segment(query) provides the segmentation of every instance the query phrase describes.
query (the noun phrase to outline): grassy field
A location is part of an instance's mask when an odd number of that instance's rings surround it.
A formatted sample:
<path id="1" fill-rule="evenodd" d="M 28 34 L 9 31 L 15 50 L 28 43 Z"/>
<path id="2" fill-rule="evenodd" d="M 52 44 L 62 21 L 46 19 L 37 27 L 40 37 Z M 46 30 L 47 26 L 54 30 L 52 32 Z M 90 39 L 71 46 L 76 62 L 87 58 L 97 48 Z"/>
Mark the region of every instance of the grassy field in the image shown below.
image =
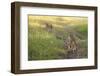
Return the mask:
<path id="1" fill-rule="evenodd" d="M 68 59 L 83 58 L 87 58 L 87 47 L 88 49 L 87 44 L 88 40 L 87 39 L 88 36 L 87 35 L 88 24 L 86 23 L 88 23 L 88 19 L 85 17 L 71 17 L 49 16 L 39 16 L 29 15 L 28 18 L 28 60 L 42 60 L 59 59 Z"/>

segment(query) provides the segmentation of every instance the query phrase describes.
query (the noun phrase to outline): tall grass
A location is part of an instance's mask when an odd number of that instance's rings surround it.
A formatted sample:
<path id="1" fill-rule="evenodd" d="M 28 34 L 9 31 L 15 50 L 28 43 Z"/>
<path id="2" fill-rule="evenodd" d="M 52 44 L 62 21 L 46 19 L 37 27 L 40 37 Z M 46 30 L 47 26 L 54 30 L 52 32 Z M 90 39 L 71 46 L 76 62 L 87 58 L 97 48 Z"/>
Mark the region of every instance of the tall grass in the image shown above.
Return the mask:
<path id="1" fill-rule="evenodd" d="M 79 44 L 81 49 L 83 49 L 84 52 L 83 53 L 82 58 L 86 58 L 87 56 L 87 41 L 88 43 L 87 36 L 88 38 L 87 33 L 87 18 L 83 17 L 65 17 L 49 16 L 29 16 L 28 19 L 29 19 L 28 26 L 28 60 L 40 60 L 57 59 L 62 59 L 67 58 L 63 55 L 67 55 L 67 51 L 64 48 L 64 40 L 67 38 L 69 30 L 70 31 L 74 33 L 72 34 L 76 33 L 75 34 L 79 39 L 80 40 Z M 51 32 L 48 32 L 48 28 L 46 28 L 45 23 L 52 24 L 53 27 Z"/>

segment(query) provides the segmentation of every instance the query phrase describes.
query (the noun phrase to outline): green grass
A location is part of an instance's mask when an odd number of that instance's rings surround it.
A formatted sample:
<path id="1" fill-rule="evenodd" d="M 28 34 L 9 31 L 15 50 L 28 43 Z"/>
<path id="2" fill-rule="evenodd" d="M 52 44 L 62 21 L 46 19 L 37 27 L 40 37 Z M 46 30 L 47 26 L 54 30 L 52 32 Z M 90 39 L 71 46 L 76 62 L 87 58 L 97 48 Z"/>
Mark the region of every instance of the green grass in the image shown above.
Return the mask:
<path id="1" fill-rule="evenodd" d="M 28 41 L 29 45 L 28 43 L 29 50 L 28 48 L 29 52 L 29 60 L 34 59 L 34 60 L 41 59 L 54 59 L 58 58 L 58 54 L 56 53 L 59 53 L 65 49 L 61 48 L 63 47 L 62 44 L 63 46 L 63 41 L 61 40 L 56 39 L 55 35 L 51 33 L 49 33 L 45 31 L 42 29 L 37 28 L 37 30 L 35 27 L 35 32 L 30 31 L 33 29 L 29 29 L 29 39 L 28 37 L 29 41 L 28 39 L 29 43 Z"/>
<path id="2" fill-rule="evenodd" d="M 45 28 L 44 30 L 44 27 L 40 27 L 43 25 L 41 23 L 37 22 L 30 20 L 28 27 L 28 60 L 43 60 L 58 59 L 64 59 L 64 54 L 67 53 L 64 48 L 64 39 L 66 39 L 68 35 L 68 30 L 69 30 L 76 34 L 76 35 L 80 40 L 80 46 L 83 50 L 84 48 L 83 58 L 87 57 L 87 26 L 86 22 L 85 24 L 79 24 L 74 22 L 73 21 L 73 25 L 75 23 L 75 25 L 73 26 L 68 25 L 68 23 L 65 24 L 67 25 L 63 24 L 65 25 L 60 25 L 62 27 L 56 27 L 59 26 L 58 24 L 54 24 L 53 29 L 53 31 L 52 32 L 48 32 Z M 60 37 L 60 39 L 58 38 L 56 37 Z M 34 15 L 33 18 L 34 20 Z M 41 20 L 43 19 L 42 17 Z"/>

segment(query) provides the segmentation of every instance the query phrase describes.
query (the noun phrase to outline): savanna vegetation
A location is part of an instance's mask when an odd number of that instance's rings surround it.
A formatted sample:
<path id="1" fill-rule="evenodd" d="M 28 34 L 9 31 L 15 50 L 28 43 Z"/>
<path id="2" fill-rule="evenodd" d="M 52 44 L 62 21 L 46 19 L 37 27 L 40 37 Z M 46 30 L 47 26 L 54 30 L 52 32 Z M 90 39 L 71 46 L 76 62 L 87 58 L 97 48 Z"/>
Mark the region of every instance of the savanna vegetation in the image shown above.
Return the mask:
<path id="1" fill-rule="evenodd" d="M 55 16 L 39 16 L 29 15 L 28 18 L 28 60 L 42 60 L 59 59 L 70 59 L 83 58 L 87 58 L 87 53 L 88 55 L 87 50 L 88 34 L 87 29 L 88 31 L 88 21 L 87 17 L 71 17 Z"/>

